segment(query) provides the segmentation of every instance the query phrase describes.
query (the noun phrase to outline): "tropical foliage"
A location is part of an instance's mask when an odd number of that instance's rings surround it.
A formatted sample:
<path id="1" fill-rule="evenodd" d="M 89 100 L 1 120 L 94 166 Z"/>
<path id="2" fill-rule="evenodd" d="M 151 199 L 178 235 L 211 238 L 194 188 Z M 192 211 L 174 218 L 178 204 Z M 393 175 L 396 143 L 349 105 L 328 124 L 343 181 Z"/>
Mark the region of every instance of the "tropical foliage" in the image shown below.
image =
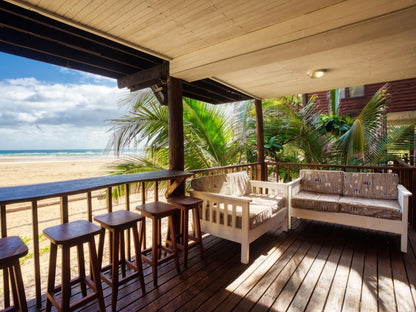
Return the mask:
<path id="1" fill-rule="evenodd" d="M 244 147 L 245 132 L 242 119 L 247 117 L 234 117 L 230 106 L 215 106 L 185 97 L 183 101 L 185 170 L 187 170 L 222 166 L 240 161 L 242 148 L 236 148 L 236 142 Z M 111 120 L 112 127 L 110 131 L 113 135 L 108 147 L 119 153 L 133 144 L 141 144 L 144 148 L 144 154 L 140 156 L 128 156 L 123 163 L 119 164 L 116 171 L 130 173 L 167 168 L 169 163 L 168 152 L 168 116 L 167 107 L 160 105 L 152 93 L 139 93 L 125 103 L 128 107 L 128 113 L 120 118 Z"/>

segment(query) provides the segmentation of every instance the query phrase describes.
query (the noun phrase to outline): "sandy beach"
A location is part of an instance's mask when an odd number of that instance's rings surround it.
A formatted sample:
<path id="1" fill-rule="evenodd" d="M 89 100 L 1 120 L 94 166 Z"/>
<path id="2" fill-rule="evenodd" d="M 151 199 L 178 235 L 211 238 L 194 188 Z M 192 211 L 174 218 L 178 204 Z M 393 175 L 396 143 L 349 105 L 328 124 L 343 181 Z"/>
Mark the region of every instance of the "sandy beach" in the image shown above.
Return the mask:
<path id="1" fill-rule="evenodd" d="M 114 160 L 110 158 L 96 159 L 63 159 L 59 160 L 16 158 L 0 159 L 0 187 L 51 182 L 101 176 L 107 175 Z M 7 236 L 17 235 L 21 237 L 29 248 L 29 254 L 21 261 L 26 294 L 28 300 L 35 298 L 35 289 L 33 247 L 33 239 L 32 214 L 29 203 L 21 203 L 23 204 L 7 205 L 7 224 Z M 45 201 L 38 202 L 39 234 L 47 227 L 60 224 L 60 213 L 59 198 L 54 198 L 55 204 L 41 207 Z M 40 238 L 40 251 L 42 294 L 44 294 L 46 289 L 49 255 L 49 242 L 41 233 Z M 74 200 L 76 196 L 69 198 L 69 220 L 87 219 L 86 200 Z M 107 212 L 106 201 L 103 195 L 93 198 L 93 217 Z M 113 210 L 125 209 L 122 199 L 119 203 L 116 199 L 113 203 Z M 140 202 L 138 195 L 132 195 L 131 202 L 132 207 Z M 0 307 L 3 307 L 3 283 L 0 287 Z M 71 257 L 71 262 L 76 268 L 76 252 Z M 103 194 L 105 190 L 94 192 L 92 196 Z M 60 271 L 58 267 L 56 281 L 60 282 Z M 103 255 L 109 254 L 107 248 Z M 25 205 L 27 209 L 19 211 Z M 147 233 L 148 238 L 150 233 Z"/>

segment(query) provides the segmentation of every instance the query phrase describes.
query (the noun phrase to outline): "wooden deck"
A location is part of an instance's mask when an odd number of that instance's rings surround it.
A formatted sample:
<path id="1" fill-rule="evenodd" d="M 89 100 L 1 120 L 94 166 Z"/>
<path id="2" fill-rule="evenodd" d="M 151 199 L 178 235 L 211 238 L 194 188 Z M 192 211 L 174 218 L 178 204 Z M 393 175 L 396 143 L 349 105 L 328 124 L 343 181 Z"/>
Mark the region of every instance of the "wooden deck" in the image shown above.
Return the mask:
<path id="1" fill-rule="evenodd" d="M 177 274 L 173 262 L 163 265 L 159 272 L 159 288 L 153 288 L 150 268 L 145 264 L 146 295 L 142 294 L 138 281 L 134 280 L 120 288 L 118 307 L 118 311 L 249 311 L 400 311 L 415 311 L 416 286 L 416 260 L 415 256 L 416 234 L 412 229 L 409 234 L 409 252 L 403 255 L 399 249 L 399 240 L 397 236 L 324 223 L 297 220 L 294 224 L 294 230 L 284 234 L 280 229 L 266 234 L 251 245 L 250 265 L 240 264 L 240 245 L 208 235 L 204 239 L 205 260 L 200 260 L 197 248 L 191 251 L 187 270 L 181 266 L 182 274 Z M 110 310 L 111 290 L 103 283 L 106 306 Z M 91 304 L 80 311 L 98 311 L 96 304 Z M 37 310 L 32 300 L 29 311 L 44 311 L 44 306 Z"/>

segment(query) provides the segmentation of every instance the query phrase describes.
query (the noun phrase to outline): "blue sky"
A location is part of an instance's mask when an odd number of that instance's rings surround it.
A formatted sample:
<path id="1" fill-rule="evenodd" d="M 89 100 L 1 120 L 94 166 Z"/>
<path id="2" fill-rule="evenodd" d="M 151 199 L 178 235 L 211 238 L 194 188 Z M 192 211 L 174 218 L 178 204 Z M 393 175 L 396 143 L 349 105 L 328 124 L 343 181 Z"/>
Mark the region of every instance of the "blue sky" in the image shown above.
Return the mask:
<path id="1" fill-rule="evenodd" d="M 59 149 L 92 148 L 101 149 L 105 148 L 110 136 L 108 119 L 120 117 L 125 113 L 120 103 L 129 91 L 118 89 L 115 80 L 65 68 L 31 60 L 0 52 L 0 116 L 0 150 L 27 149 Z"/>

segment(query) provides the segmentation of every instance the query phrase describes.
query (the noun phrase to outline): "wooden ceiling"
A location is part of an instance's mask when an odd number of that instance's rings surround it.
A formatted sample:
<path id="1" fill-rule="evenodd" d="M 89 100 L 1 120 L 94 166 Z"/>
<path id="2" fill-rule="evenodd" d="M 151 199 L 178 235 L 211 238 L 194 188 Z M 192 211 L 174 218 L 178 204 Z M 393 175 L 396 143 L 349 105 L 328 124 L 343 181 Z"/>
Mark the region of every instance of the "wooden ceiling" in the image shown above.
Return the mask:
<path id="1" fill-rule="evenodd" d="M 320 90 L 416 77 L 416 2 L 412 0 L 310 0 L 263 0 L 152 0 L 142 1 L 120 0 L 77 0 L 68 1 L 46 0 L 6 0 L 11 3 L 127 47 L 153 57 L 157 60 L 155 64 L 169 62 L 169 75 L 185 80 L 184 89 L 191 85 L 195 93 L 210 86 L 218 88 L 214 93 L 233 92 L 242 98 L 246 97 L 267 98 L 283 95 L 312 92 Z M 310 79 L 307 72 L 321 68 L 328 70 L 322 79 Z M 126 58 L 124 63 L 130 63 L 132 59 Z"/>

